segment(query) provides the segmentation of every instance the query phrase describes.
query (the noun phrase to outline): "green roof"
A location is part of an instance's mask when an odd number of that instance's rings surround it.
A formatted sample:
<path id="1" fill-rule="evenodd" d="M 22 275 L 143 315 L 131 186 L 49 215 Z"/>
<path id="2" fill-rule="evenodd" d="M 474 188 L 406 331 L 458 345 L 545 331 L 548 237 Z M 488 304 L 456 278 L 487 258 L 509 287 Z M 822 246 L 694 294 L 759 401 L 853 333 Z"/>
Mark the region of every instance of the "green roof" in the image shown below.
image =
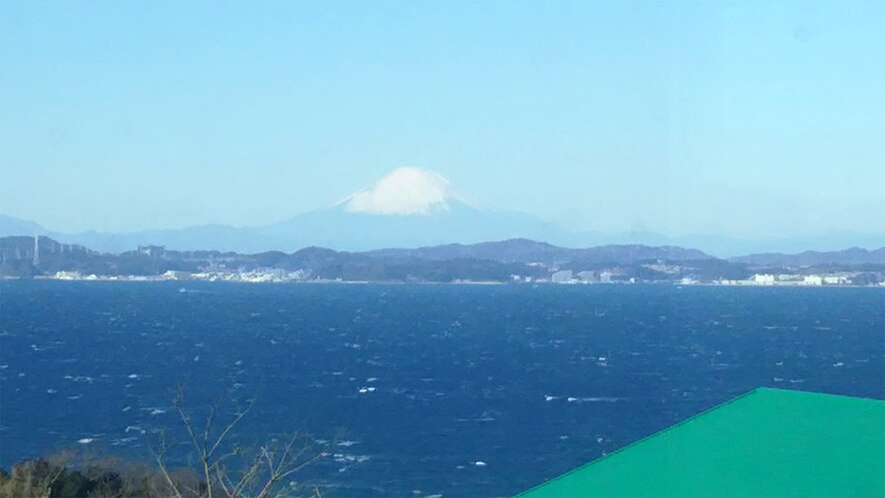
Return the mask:
<path id="1" fill-rule="evenodd" d="M 759 388 L 547 482 L 520 495 L 524 498 L 558 497 L 627 496 L 680 497 L 695 496 L 827 496 L 885 496 L 885 401 L 803 392 Z"/>

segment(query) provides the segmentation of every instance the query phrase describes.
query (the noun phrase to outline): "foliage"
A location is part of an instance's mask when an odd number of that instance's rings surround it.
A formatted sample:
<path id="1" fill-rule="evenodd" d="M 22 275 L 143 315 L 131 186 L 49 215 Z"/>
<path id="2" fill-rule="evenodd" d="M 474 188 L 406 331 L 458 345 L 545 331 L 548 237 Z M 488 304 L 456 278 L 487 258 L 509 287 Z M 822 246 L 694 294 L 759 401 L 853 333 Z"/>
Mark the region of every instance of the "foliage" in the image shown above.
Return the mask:
<path id="1" fill-rule="evenodd" d="M 13 466 L 11 475 L 0 469 L 0 498 L 158 498 L 170 496 L 173 489 L 160 471 L 144 465 L 117 459 L 91 461 L 79 454 L 66 453 L 52 457 L 21 461 Z M 177 487 L 199 490 L 203 488 L 195 474 L 185 469 L 180 469 L 170 473 L 171 482 Z M 182 495 L 182 498 L 195 498 L 202 495 L 195 493 Z"/>
<path id="2" fill-rule="evenodd" d="M 295 478 L 300 471 L 328 455 L 325 447 L 319 448 L 305 432 L 298 433 L 286 438 L 274 438 L 255 448 L 244 447 L 230 439 L 235 427 L 250 411 L 251 405 L 233 415 L 225 424 L 217 425 L 224 398 L 219 397 L 203 424 L 197 424 L 184 406 L 184 392 L 181 388 L 173 403 L 189 439 L 187 443 L 195 456 L 190 467 L 173 467 L 168 463 L 166 433 L 161 431 L 157 447 L 153 447 L 153 463 L 114 458 L 93 459 L 76 452 L 61 453 L 49 458 L 22 461 L 13 466 L 10 474 L 0 468 L 0 498 L 270 498 L 304 495 Z M 315 487 L 309 494 L 315 498 L 321 495 Z"/>
<path id="3" fill-rule="evenodd" d="M 228 422 L 222 425 L 215 425 L 225 400 L 223 396 L 216 400 L 202 425 L 197 425 L 185 407 L 184 387 L 181 387 L 173 403 L 185 429 L 192 449 L 196 456 L 195 470 L 200 476 L 199 487 L 184 485 L 175 479 L 167 464 L 165 434 L 161 434 L 159 445 L 154 452 L 156 462 L 171 491 L 170 496 L 177 498 L 187 498 L 194 496 L 201 498 L 223 497 L 228 498 L 263 498 L 291 496 L 297 492 L 297 482 L 291 479 L 300 471 L 328 455 L 324 448 L 317 448 L 307 433 L 299 432 L 284 439 L 274 438 L 253 450 L 228 440 L 235 427 L 250 411 L 252 404 L 234 414 Z M 319 496 L 319 491 L 314 489 L 314 496 Z"/>

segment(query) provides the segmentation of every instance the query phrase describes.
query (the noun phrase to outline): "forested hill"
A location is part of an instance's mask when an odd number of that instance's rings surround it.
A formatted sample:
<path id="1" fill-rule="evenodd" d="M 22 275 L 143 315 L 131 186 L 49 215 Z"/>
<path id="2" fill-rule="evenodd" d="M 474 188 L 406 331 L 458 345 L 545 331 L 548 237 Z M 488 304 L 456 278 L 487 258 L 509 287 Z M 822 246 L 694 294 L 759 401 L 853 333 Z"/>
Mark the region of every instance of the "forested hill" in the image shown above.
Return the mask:
<path id="1" fill-rule="evenodd" d="M 747 264 L 753 266 L 782 267 L 803 267 L 829 265 L 885 265 L 885 247 L 873 250 L 869 250 L 855 247 L 839 251 L 822 252 L 816 251 L 807 251 L 796 254 L 768 253 L 756 254 L 731 258 L 730 261 Z"/>
<path id="2" fill-rule="evenodd" d="M 804 253 L 797 255 L 760 255 L 730 260 L 717 259 L 697 250 L 671 246 L 613 245 L 585 248 L 566 248 L 527 239 L 517 239 L 469 245 L 456 244 L 408 249 L 390 249 L 362 252 L 343 252 L 317 247 L 309 247 L 290 253 L 275 251 L 252 254 L 212 251 L 175 251 L 156 246 L 148 246 L 117 254 L 102 254 L 80 245 L 63 244 L 42 235 L 36 245 L 33 237 L 0 237 L 0 276 L 20 278 L 55 275 L 59 272 L 77 272 L 83 275 L 112 276 L 130 275 L 143 276 L 161 275 L 167 272 L 201 273 L 212 272 L 227 274 L 233 273 L 278 271 L 290 275 L 297 272 L 297 279 L 313 280 L 450 282 L 460 280 L 497 282 L 551 280 L 556 272 L 572 272 L 559 275 L 560 280 L 659 282 L 687 279 L 700 281 L 733 280 L 746 279 L 754 273 L 809 262 L 811 266 L 827 265 L 827 270 L 885 272 L 885 263 L 875 263 L 885 250 L 867 251 L 853 249 L 834 253 Z M 39 251 L 38 258 L 34 258 L 35 248 Z"/>
<path id="3" fill-rule="evenodd" d="M 548 243 L 525 239 L 511 239 L 509 240 L 472 244 L 451 244 L 410 249 L 386 249 L 367 252 L 374 257 L 397 258 L 411 257 L 430 260 L 444 260 L 456 258 L 468 258 L 485 259 L 503 262 L 533 263 L 538 262 L 547 264 L 581 262 L 592 265 L 603 264 L 628 264 L 640 261 L 656 260 L 681 261 L 715 259 L 701 251 L 672 246 L 620 245 L 609 245 L 575 249 L 556 246 Z"/>

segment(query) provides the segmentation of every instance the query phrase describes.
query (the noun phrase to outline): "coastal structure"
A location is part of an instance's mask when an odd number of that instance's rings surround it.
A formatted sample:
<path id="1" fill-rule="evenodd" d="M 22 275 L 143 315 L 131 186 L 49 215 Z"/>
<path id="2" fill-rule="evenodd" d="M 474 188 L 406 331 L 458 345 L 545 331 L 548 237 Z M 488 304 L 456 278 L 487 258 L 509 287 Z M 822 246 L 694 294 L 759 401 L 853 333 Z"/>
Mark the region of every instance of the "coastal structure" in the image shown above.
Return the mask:
<path id="1" fill-rule="evenodd" d="M 551 281 L 555 283 L 572 283 L 572 278 L 573 272 L 570 270 L 561 270 L 556 272 L 551 275 Z"/>
<path id="2" fill-rule="evenodd" d="M 805 392 L 759 388 L 520 494 L 521 498 L 641 496 L 674 497 L 719 496 L 885 496 L 885 401 Z"/>
<path id="3" fill-rule="evenodd" d="M 816 275 L 809 275 L 804 277 L 803 282 L 805 285 L 809 285 L 818 286 L 823 285 L 823 277 Z"/>
<path id="4" fill-rule="evenodd" d="M 773 285 L 775 281 L 775 276 L 771 274 L 755 274 L 751 279 L 756 283 L 762 285 Z"/>

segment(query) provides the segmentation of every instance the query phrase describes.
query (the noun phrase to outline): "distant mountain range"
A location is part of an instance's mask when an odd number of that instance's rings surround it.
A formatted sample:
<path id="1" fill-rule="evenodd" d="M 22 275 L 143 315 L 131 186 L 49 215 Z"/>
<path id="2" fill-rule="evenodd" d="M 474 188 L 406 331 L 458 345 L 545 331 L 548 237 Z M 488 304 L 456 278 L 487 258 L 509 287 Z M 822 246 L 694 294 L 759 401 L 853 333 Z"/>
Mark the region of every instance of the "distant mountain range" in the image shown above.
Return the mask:
<path id="1" fill-rule="evenodd" d="M 855 248 L 826 252 L 807 251 L 796 254 L 770 253 L 746 255 L 724 259 L 717 258 L 699 250 L 673 246 L 649 246 L 636 244 L 599 246 L 580 249 L 565 248 L 543 242 L 526 239 L 511 239 L 502 241 L 473 244 L 451 244 L 410 249 L 388 249 L 369 251 L 361 253 L 371 257 L 396 260 L 415 259 L 431 261 L 442 261 L 459 258 L 467 258 L 496 261 L 502 263 L 541 263 L 548 266 L 559 266 L 570 269 L 596 268 L 608 265 L 627 265 L 657 261 L 711 265 L 717 262 L 742 265 L 748 268 L 801 268 L 838 265 L 843 266 L 885 265 L 885 247 L 873 250 Z"/>
<path id="2" fill-rule="evenodd" d="M 369 188 L 354 193 L 332 207 L 308 212 L 278 223 L 242 228 L 223 225 L 207 225 L 178 229 L 149 230 L 127 233 L 104 233 L 92 231 L 72 233 L 50 231 L 35 222 L 0 215 L 0 236 L 44 235 L 64 243 L 79 244 L 100 252 L 120 253 L 148 245 L 157 245 L 176 250 L 213 250 L 252 253 L 275 250 L 290 252 L 309 246 L 326 247 L 341 251 L 366 251 L 393 248 L 413 248 L 457 244 L 466 245 L 495 240 L 518 239 L 544 240 L 562 247 L 585 247 L 609 245 L 628 245 L 694 247 L 721 258 L 754 253 L 795 253 L 808 250 L 831 251 L 849 247 L 872 249 L 885 246 L 885 233 L 876 235 L 836 233 L 812 237 L 769 238 L 756 240 L 743 240 L 719 236 L 691 236 L 669 237 L 649 232 L 634 232 L 614 234 L 569 231 L 523 213 L 485 209 L 475 206 L 456 193 L 447 180 L 438 174 L 417 168 L 398 168 Z M 460 250 L 454 245 L 442 252 Z"/>
<path id="3" fill-rule="evenodd" d="M 885 247 L 874 250 L 868 250 L 855 247 L 839 251 L 820 252 L 816 251 L 806 251 L 796 254 L 767 253 L 742 256 L 730 258 L 732 262 L 744 263 L 758 267 L 764 266 L 777 267 L 806 267 L 838 264 L 845 265 L 856 265 L 885 264 Z"/>
<path id="4" fill-rule="evenodd" d="M 547 243 L 522 238 L 466 245 L 462 244 L 451 244 L 410 249 L 385 249 L 366 252 L 369 256 L 392 258 L 416 258 L 426 260 L 445 260 L 459 258 L 487 259 L 504 263 L 532 263 L 537 262 L 551 265 L 562 264 L 582 264 L 595 266 L 601 264 L 631 264 L 638 261 L 660 260 L 675 261 L 685 261 L 714 259 L 700 250 L 669 246 L 652 247 L 641 245 L 609 245 L 580 249 L 564 248 Z"/>
<path id="5" fill-rule="evenodd" d="M 872 251 L 854 248 L 830 253 L 772 254 L 754 255 L 722 260 L 698 250 L 671 246 L 617 245 L 572 249 L 526 239 L 516 239 L 467 245 L 455 244 L 408 249 L 389 249 L 361 252 L 341 252 L 319 247 L 307 247 L 291 253 L 272 251 L 249 254 L 213 251 L 177 251 L 151 246 L 118 254 L 99 253 L 81 245 L 65 244 L 41 235 L 37 245 L 33 236 L 0 237 L 0 276 L 25 278 L 63 271 L 75 271 L 88 275 L 158 275 L 168 271 L 203 272 L 212 269 L 237 272 L 273 269 L 289 272 L 306 272 L 307 278 L 333 280 L 452 282 L 458 280 L 509 282 L 513 275 L 535 278 L 549 278 L 554 271 L 570 270 L 576 274 L 580 272 L 608 272 L 620 279 L 641 282 L 675 281 L 684 278 L 703 281 L 745 279 L 754 273 L 871 272 L 877 275 L 885 274 L 885 248 Z M 39 263 L 34 264 L 34 249 L 39 249 Z"/>
<path id="6" fill-rule="evenodd" d="M 626 279 L 638 275 L 648 279 L 662 279 L 667 276 L 643 267 L 646 263 L 659 261 L 682 262 L 687 269 L 730 266 L 730 273 L 744 274 L 743 265 L 726 263 L 695 250 L 670 247 L 611 246 L 583 249 L 567 249 L 540 242 L 521 239 L 471 245 L 451 245 L 421 248 L 416 250 L 398 249 L 363 252 L 341 252 L 319 247 L 307 247 L 291 253 L 272 251 L 253 254 L 223 253 L 216 251 L 175 251 L 153 246 L 118 254 L 101 254 L 80 245 L 64 244 L 42 235 L 37 245 L 34 237 L 13 236 L 0 238 L 0 275 L 22 277 L 53 274 L 59 271 L 76 271 L 84 274 L 109 275 L 158 275 L 168 271 L 197 272 L 212 268 L 228 271 L 250 271 L 265 269 L 306 272 L 311 278 L 377 281 L 406 281 L 449 282 L 457 279 L 479 281 L 509 281 L 512 275 L 536 278 L 549 276 L 550 272 L 562 269 L 572 269 L 576 271 L 619 268 L 619 277 Z M 34 249 L 39 250 L 39 263 L 34 264 Z"/>

